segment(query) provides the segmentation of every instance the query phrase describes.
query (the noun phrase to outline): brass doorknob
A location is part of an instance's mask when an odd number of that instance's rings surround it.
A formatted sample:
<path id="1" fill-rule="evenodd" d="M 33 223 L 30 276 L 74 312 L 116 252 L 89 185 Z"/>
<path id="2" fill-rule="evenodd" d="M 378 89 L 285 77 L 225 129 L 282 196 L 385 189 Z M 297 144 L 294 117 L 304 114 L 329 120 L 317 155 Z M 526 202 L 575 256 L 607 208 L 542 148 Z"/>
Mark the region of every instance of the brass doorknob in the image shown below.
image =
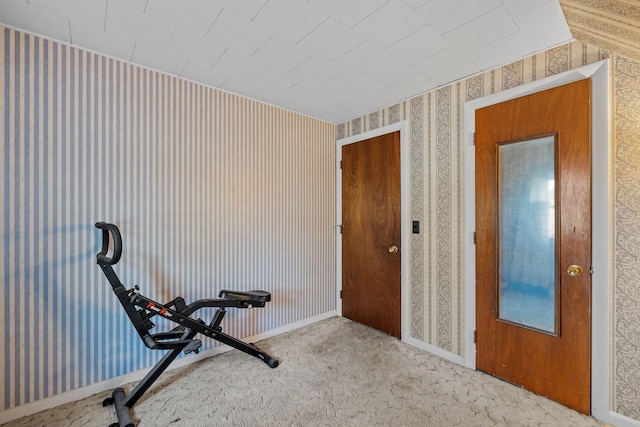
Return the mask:
<path id="1" fill-rule="evenodd" d="M 568 274 L 572 277 L 575 277 L 581 275 L 583 271 L 582 267 L 581 267 L 577 265 L 570 265 L 566 270 Z"/>
<path id="2" fill-rule="evenodd" d="M 397 253 L 399 251 L 398 247 L 394 245 L 394 246 L 389 247 L 388 251 L 390 252 L 388 253 Z"/>

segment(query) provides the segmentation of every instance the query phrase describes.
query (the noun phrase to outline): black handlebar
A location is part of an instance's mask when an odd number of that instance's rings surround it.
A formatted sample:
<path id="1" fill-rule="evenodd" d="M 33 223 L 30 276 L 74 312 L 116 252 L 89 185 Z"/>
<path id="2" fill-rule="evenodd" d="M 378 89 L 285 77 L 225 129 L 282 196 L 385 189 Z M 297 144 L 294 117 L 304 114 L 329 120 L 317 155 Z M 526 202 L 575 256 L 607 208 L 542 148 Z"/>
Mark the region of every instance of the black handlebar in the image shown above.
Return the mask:
<path id="1" fill-rule="evenodd" d="M 121 235 L 117 226 L 116 225 L 103 222 L 99 222 L 94 225 L 102 231 L 102 238 L 103 238 L 101 251 L 96 256 L 97 264 L 102 264 L 115 265 L 120 259 L 122 252 L 122 242 Z M 113 253 L 111 257 L 106 257 L 109 249 L 109 236 L 110 232 L 113 237 Z"/>

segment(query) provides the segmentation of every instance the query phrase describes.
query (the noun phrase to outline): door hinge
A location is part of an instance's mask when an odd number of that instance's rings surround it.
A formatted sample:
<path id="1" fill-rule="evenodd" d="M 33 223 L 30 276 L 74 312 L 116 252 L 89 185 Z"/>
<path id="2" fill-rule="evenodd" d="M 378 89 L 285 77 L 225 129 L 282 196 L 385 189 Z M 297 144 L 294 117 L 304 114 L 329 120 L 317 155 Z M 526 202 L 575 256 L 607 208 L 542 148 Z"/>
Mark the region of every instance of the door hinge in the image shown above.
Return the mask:
<path id="1" fill-rule="evenodd" d="M 474 344 L 477 343 L 477 332 L 475 329 L 473 335 L 473 340 Z"/>
<path id="2" fill-rule="evenodd" d="M 342 224 L 339 224 L 335 226 L 338 227 L 340 234 L 342 234 L 343 230 L 343 226 Z"/>
<path id="3" fill-rule="evenodd" d="M 341 159 L 339 163 L 339 167 L 341 170 L 343 166 L 343 162 Z"/>
<path id="4" fill-rule="evenodd" d="M 476 238 L 477 240 L 477 232 L 474 231 L 473 234 L 473 244 L 475 245 L 477 241 Z"/>
<path id="5" fill-rule="evenodd" d="M 474 132 L 472 138 L 473 144 L 475 147 L 476 143 L 476 133 Z"/>
<path id="6" fill-rule="evenodd" d="M 342 299 L 343 292 L 344 291 L 340 290 L 339 298 Z"/>

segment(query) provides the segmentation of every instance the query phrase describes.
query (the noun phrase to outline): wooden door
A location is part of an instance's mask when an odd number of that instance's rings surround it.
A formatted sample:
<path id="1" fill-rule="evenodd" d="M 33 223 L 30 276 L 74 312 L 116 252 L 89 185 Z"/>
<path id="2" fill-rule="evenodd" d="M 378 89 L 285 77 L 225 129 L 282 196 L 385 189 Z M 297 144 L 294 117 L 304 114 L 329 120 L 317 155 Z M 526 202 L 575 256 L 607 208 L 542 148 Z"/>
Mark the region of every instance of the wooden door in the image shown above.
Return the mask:
<path id="1" fill-rule="evenodd" d="M 582 412 L 590 414 L 591 368 L 591 260 L 590 79 L 577 82 L 485 108 L 476 111 L 476 138 L 477 308 L 477 368 Z"/>
<path id="2" fill-rule="evenodd" d="M 342 146 L 342 311 L 343 316 L 385 332 L 399 338 L 401 331 L 401 281 L 400 162 L 400 133 L 397 132 Z"/>

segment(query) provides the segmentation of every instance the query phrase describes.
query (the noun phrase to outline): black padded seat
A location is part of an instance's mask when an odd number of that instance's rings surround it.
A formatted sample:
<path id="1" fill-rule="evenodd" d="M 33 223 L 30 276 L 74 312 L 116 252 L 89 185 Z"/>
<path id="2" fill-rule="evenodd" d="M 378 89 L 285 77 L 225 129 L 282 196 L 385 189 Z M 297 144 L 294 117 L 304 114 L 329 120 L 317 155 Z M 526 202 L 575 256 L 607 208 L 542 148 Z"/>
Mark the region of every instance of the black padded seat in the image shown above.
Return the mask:
<path id="1" fill-rule="evenodd" d="M 251 302 L 260 303 L 264 303 L 269 302 L 271 298 L 271 294 L 268 292 L 259 290 L 243 291 L 221 290 L 219 294 L 219 298 L 225 298 L 234 300 Z"/>

